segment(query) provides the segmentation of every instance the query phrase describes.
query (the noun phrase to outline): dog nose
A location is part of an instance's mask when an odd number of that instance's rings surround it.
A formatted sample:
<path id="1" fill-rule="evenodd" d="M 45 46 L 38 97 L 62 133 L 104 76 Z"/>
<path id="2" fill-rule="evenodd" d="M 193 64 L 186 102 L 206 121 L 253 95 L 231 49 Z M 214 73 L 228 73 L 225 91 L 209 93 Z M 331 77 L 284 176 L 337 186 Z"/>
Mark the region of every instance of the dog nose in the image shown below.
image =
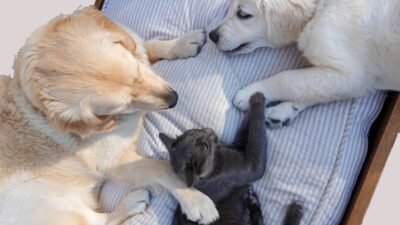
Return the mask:
<path id="1" fill-rule="evenodd" d="M 218 43 L 220 35 L 219 34 L 218 30 L 216 29 L 212 31 L 209 33 L 209 37 L 211 41 L 212 40 L 216 45 Z"/>
<path id="2" fill-rule="evenodd" d="M 177 105 L 178 99 L 178 93 L 174 90 L 171 89 L 168 95 L 168 103 L 169 107 L 168 107 L 169 109 L 173 108 Z"/>

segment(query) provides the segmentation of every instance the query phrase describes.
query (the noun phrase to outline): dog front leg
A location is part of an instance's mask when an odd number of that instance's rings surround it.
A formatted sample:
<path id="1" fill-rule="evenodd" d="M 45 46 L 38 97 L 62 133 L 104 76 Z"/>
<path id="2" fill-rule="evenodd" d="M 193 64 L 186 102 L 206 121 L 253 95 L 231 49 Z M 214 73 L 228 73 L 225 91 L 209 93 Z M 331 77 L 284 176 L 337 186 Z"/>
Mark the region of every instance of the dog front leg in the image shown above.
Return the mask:
<path id="1" fill-rule="evenodd" d="M 367 78 L 361 74 L 347 72 L 343 72 L 331 68 L 323 67 L 311 67 L 302 69 L 286 71 L 266 79 L 259 81 L 253 83 L 239 91 L 234 98 L 233 102 L 235 106 L 242 110 L 247 111 L 249 108 L 249 100 L 252 95 L 257 92 L 263 93 L 269 102 L 278 101 L 283 101 L 286 105 L 276 104 L 273 108 L 267 109 L 268 113 L 274 114 L 275 119 L 266 113 L 267 118 L 277 123 L 287 123 L 296 117 L 299 112 L 311 105 L 332 101 L 362 96 L 370 89 L 371 86 Z M 283 116 L 276 116 L 281 113 Z"/>
<path id="2" fill-rule="evenodd" d="M 138 156 L 137 160 L 119 165 L 111 169 L 110 170 L 108 175 L 117 182 L 129 185 L 132 189 L 144 188 L 155 185 L 159 185 L 167 189 L 178 201 L 181 206 L 183 213 L 185 213 L 190 220 L 198 222 L 202 224 L 209 224 L 218 219 L 218 212 L 214 204 L 209 197 L 193 188 L 189 188 L 175 173 L 172 169 L 168 161 L 162 160 L 155 160 L 142 158 Z"/>
<path id="3" fill-rule="evenodd" d="M 207 39 L 207 35 L 205 30 L 198 30 L 190 32 L 184 35 L 174 39 L 170 40 L 155 40 L 143 41 L 141 37 L 132 30 L 123 24 L 117 23 L 119 26 L 131 36 L 133 37 L 136 42 L 139 42 L 138 48 L 141 48 L 142 44 L 148 56 L 148 60 L 152 63 L 154 63 L 160 60 L 165 59 L 169 60 L 181 58 L 185 58 L 195 56 L 200 52 L 201 48 L 205 43 Z"/>
<path id="4" fill-rule="evenodd" d="M 185 58 L 195 56 L 200 52 L 201 48 L 206 42 L 206 33 L 202 29 L 197 31 L 190 32 L 176 39 L 163 41 L 159 40 L 152 40 L 145 42 L 145 48 L 148 54 L 150 62 L 153 63 L 160 60 L 164 59 L 173 60 L 171 59 Z"/>

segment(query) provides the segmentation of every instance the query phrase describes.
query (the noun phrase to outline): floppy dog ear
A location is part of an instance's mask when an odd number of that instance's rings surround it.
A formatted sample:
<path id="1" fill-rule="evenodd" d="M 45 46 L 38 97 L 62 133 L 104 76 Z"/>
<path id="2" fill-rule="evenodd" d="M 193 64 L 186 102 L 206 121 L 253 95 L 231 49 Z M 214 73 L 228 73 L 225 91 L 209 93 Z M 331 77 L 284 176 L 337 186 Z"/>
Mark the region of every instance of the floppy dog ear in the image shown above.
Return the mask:
<path id="1" fill-rule="evenodd" d="M 105 95 L 99 94 L 89 88 L 90 80 L 75 80 L 71 79 L 62 73 L 58 73 L 55 71 L 48 71 L 37 67 L 33 79 L 34 84 L 33 86 L 39 101 L 38 107 L 46 116 L 51 124 L 56 128 L 62 131 L 76 135 L 83 139 L 94 133 L 107 131 L 113 128 L 116 124 L 115 113 L 123 104 L 117 98 L 110 95 Z"/>
<path id="2" fill-rule="evenodd" d="M 79 12 L 84 16 L 94 18 L 97 23 L 101 26 L 102 26 L 106 29 L 112 34 L 111 39 L 112 37 L 114 44 L 119 44 L 133 54 L 134 54 L 137 48 L 137 45 L 133 39 L 127 31 L 126 31 L 119 25 L 113 21 L 109 19 L 103 14 L 93 7 L 88 7 L 84 9 Z"/>
<path id="3" fill-rule="evenodd" d="M 173 147 L 175 140 L 174 140 L 166 135 L 166 134 L 161 133 L 160 132 L 159 137 L 166 147 L 168 151 L 172 151 L 173 149 Z"/>
<path id="4" fill-rule="evenodd" d="M 76 135 L 83 139 L 89 136 L 94 133 L 99 132 L 103 132 L 107 131 L 111 129 L 115 126 L 116 121 L 114 117 L 110 116 L 93 116 L 92 118 L 82 119 L 84 120 L 73 121 L 68 119 L 64 120 L 59 118 L 55 118 L 51 121 L 60 129 L 66 132 L 68 132 Z"/>
<path id="5" fill-rule="evenodd" d="M 90 107 L 86 107 L 81 103 L 78 109 L 71 109 L 59 111 L 58 110 L 50 111 L 50 114 L 48 116 L 50 122 L 56 127 L 61 130 L 65 132 L 71 133 L 76 135 L 83 139 L 89 136 L 94 133 L 99 132 L 104 132 L 109 130 L 113 128 L 116 124 L 116 120 L 114 116 L 103 116 L 95 115 Z M 64 108 L 63 106 L 59 108 Z"/>

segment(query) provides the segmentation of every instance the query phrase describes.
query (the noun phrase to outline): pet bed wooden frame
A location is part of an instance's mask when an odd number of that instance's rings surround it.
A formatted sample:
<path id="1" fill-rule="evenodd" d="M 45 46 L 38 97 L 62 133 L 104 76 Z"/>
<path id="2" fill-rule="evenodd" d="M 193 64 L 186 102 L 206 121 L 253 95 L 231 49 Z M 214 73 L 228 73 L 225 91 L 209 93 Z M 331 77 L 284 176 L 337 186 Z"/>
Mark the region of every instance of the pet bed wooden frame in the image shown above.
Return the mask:
<path id="1" fill-rule="evenodd" d="M 382 111 L 373 126 L 370 132 L 370 138 L 369 153 L 362 170 L 345 214 L 342 221 L 341 225 L 361 225 L 366 212 L 371 200 L 384 168 L 385 164 L 394 144 L 397 135 L 400 131 L 400 96 L 396 93 L 389 93 L 389 94 Z M 96 0 L 95 5 L 98 9 L 102 9 L 105 0 Z"/>

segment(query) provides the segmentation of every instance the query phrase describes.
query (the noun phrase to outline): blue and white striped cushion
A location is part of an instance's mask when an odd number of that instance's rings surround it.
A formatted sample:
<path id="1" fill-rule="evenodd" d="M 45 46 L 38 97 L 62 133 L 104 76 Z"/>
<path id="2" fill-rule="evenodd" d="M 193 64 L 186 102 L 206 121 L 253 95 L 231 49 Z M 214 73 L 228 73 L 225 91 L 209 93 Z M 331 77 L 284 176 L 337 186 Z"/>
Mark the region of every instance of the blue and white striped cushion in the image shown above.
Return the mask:
<path id="1" fill-rule="evenodd" d="M 368 141 L 368 130 L 381 108 L 385 97 L 385 93 L 372 93 L 367 97 L 317 106 L 307 110 L 299 116 L 291 126 L 276 130 L 268 130 L 268 163 L 265 177 L 254 185 L 262 204 L 266 224 L 280 224 L 288 204 L 294 200 L 300 200 L 305 204 L 306 212 L 303 224 L 320 225 L 338 224 L 347 204 L 367 151 Z M 167 159 L 168 155 L 158 138 L 158 133 L 179 134 L 188 128 L 213 127 L 224 142 L 232 141 L 243 115 L 232 106 L 231 101 L 237 90 L 252 82 L 275 74 L 281 71 L 305 66 L 306 62 L 294 46 L 278 50 L 260 49 L 249 55 L 237 56 L 229 56 L 222 53 L 209 41 L 197 57 L 188 59 L 158 62 L 154 67 L 155 71 L 167 80 L 178 92 L 180 96 L 179 104 L 175 109 L 159 113 L 150 113 L 145 120 L 145 130 L 141 139 L 140 152 L 147 157 Z M 109 17 L 133 29 L 146 39 L 170 39 L 181 35 L 189 31 L 204 28 L 209 30 L 215 27 L 224 16 L 228 6 L 228 0 L 106 0 L 103 11 Z M 156 224 L 169 225 L 176 203 L 165 191 L 155 196 L 148 211 L 144 214 L 131 219 L 125 224 Z M 103 187 L 102 200 L 105 210 L 110 211 L 127 191 L 110 182 Z"/>

